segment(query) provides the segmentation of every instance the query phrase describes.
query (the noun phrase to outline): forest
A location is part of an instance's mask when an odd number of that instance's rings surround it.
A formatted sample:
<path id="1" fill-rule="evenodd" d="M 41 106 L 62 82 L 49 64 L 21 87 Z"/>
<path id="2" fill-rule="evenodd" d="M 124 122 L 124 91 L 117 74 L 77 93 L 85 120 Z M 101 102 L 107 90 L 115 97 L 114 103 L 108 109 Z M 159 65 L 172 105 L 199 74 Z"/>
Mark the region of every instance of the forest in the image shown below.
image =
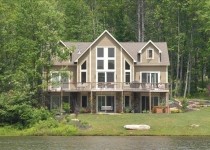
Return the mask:
<path id="1" fill-rule="evenodd" d="M 171 98 L 176 97 L 195 97 L 198 95 L 207 93 L 207 87 L 209 83 L 210 69 L 210 0 L 0 0 L 0 100 L 0 124 L 9 123 L 7 124 L 20 123 L 23 125 L 29 125 L 34 122 L 47 118 L 49 113 L 43 107 L 42 93 L 43 83 L 43 69 L 50 69 L 52 64 L 51 58 L 60 54 L 58 41 L 76 41 L 91 42 L 105 30 L 108 30 L 120 42 L 133 41 L 146 42 L 150 40 L 154 42 L 167 42 L 169 51 L 170 63 L 169 73 L 170 91 Z"/>

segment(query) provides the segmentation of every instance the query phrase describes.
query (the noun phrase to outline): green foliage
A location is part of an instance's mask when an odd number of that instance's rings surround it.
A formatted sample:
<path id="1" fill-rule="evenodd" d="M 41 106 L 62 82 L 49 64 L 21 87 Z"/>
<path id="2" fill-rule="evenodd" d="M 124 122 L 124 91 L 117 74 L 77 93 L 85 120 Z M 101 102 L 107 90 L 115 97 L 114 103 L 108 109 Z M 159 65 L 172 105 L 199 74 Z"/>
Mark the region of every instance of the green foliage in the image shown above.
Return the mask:
<path id="1" fill-rule="evenodd" d="M 131 113 L 133 110 L 133 108 L 131 107 L 125 107 L 124 110 L 125 113 Z"/>
<path id="2" fill-rule="evenodd" d="M 72 135 L 76 132 L 76 128 L 74 126 L 63 123 L 59 123 L 58 121 L 54 119 L 49 117 L 47 120 L 40 121 L 35 124 L 35 125 L 30 128 L 26 129 L 26 132 L 23 134 L 29 135 L 44 136 L 48 135 L 46 136 L 55 136 L 64 135 L 62 136 Z"/>
<path id="3" fill-rule="evenodd" d="M 187 110 L 188 103 L 187 99 L 183 99 L 181 102 L 182 106 L 182 108 L 181 106 L 182 111 L 186 112 Z"/>
<path id="4" fill-rule="evenodd" d="M 63 109 L 66 113 L 70 113 L 70 104 L 67 102 L 63 102 Z"/>

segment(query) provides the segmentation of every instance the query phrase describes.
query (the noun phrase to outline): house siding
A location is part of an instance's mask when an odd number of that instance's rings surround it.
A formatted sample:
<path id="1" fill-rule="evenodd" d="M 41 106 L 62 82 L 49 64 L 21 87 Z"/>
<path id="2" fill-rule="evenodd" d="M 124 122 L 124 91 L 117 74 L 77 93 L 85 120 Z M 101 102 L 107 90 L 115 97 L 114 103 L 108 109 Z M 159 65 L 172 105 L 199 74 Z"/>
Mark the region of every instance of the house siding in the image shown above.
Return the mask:
<path id="1" fill-rule="evenodd" d="M 160 63 L 159 59 L 160 61 L 159 51 L 153 44 L 149 43 L 142 51 L 141 56 L 141 63 L 148 64 L 156 64 Z M 154 59 L 147 59 L 147 50 L 149 49 L 153 49 L 154 51 L 153 50 L 154 54 L 153 52 L 154 56 Z"/>

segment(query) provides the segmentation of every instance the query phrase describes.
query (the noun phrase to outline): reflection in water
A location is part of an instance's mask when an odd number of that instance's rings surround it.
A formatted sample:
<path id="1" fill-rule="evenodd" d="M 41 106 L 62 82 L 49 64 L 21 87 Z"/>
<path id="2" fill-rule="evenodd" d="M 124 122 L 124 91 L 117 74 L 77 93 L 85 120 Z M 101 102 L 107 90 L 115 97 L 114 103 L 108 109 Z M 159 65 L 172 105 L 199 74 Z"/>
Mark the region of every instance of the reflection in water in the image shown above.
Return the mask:
<path id="1" fill-rule="evenodd" d="M 188 149 L 195 150 L 200 149 L 204 150 L 210 148 L 210 137 L 184 137 L 176 136 L 172 137 L 162 136 L 164 137 L 158 136 L 82 136 L 60 137 L 44 136 L 42 137 L 0 137 L 0 149 L 3 150 L 64 150 L 68 149 L 73 150 L 145 150 L 149 149 L 154 150 L 179 150 Z"/>

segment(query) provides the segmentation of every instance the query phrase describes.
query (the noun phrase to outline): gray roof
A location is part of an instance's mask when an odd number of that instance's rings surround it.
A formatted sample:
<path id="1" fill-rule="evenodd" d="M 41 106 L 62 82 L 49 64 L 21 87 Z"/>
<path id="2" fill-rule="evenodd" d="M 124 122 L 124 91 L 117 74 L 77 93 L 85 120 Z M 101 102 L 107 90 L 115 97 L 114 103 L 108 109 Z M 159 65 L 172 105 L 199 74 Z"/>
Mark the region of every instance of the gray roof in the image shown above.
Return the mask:
<path id="1" fill-rule="evenodd" d="M 66 46 L 70 48 L 73 47 L 75 48 L 73 53 L 72 54 L 72 60 L 73 62 L 82 55 L 85 50 L 93 43 L 91 42 L 63 42 Z M 142 48 L 148 43 L 146 42 L 119 42 L 123 47 L 134 59 L 134 61 L 138 62 L 137 61 L 137 55 L 141 48 Z M 166 42 L 154 42 L 155 45 L 162 51 L 161 56 L 162 61 L 155 65 L 168 65 L 170 64 L 169 61 L 168 51 Z M 144 65 L 143 63 L 136 63 L 140 65 Z"/>

